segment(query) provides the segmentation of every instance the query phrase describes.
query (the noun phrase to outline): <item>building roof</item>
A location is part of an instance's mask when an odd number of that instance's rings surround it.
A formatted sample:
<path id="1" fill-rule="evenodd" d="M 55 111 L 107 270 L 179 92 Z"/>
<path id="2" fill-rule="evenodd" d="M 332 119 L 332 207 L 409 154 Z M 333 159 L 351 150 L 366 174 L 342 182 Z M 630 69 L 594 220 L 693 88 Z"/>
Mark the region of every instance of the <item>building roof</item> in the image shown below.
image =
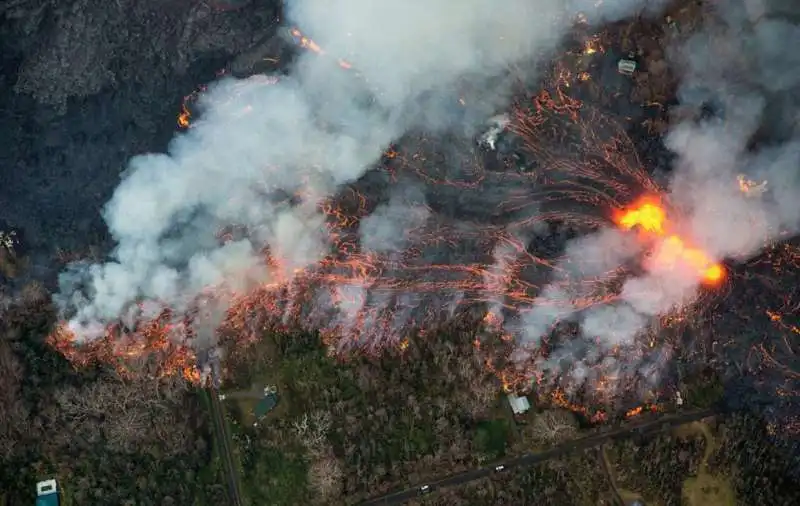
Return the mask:
<path id="1" fill-rule="evenodd" d="M 38 506 L 59 506 L 59 501 L 57 493 L 53 493 L 46 495 L 38 496 L 35 505 Z"/>
<path id="2" fill-rule="evenodd" d="M 57 483 L 55 479 L 51 479 L 38 482 L 36 486 L 37 493 L 36 506 L 59 506 L 59 501 L 57 489 Z"/>
<path id="3" fill-rule="evenodd" d="M 514 414 L 522 414 L 526 412 L 530 409 L 530 404 L 526 396 L 520 397 L 514 394 L 509 394 L 507 397 L 510 405 Z"/>
<path id="4" fill-rule="evenodd" d="M 258 402 L 254 409 L 254 413 L 257 419 L 260 419 L 273 409 L 274 409 L 278 402 L 278 396 L 274 393 L 268 393 Z"/>

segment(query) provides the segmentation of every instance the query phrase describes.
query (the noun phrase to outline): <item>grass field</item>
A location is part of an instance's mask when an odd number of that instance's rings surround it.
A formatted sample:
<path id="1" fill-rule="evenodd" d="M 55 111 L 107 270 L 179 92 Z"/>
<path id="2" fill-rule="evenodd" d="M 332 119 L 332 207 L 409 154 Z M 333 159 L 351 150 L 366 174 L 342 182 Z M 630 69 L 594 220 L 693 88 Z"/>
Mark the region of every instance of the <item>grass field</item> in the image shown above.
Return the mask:
<path id="1" fill-rule="evenodd" d="M 689 506 L 736 506 L 736 502 L 735 495 L 728 479 L 722 476 L 714 476 L 702 470 L 697 477 L 688 479 L 684 482 L 683 489 L 683 495 Z"/>
<path id="2" fill-rule="evenodd" d="M 675 433 L 676 437 L 691 437 L 696 434 L 701 434 L 707 442 L 697 476 L 686 479 L 683 485 L 682 494 L 689 506 L 736 506 L 735 494 L 729 479 L 723 476 L 711 474 L 708 468 L 708 460 L 716 449 L 716 441 L 711 428 L 708 424 L 700 421 L 687 424 L 676 429 Z"/>

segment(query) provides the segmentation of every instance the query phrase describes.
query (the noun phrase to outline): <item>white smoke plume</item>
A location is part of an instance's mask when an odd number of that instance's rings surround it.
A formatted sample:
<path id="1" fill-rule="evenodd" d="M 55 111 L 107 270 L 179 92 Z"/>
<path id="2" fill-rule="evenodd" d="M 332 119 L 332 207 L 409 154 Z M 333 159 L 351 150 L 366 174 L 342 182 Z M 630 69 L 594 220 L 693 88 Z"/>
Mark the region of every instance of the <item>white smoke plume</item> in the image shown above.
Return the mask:
<path id="1" fill-rule="evenodd" d="M 665 141 L 677 157 L 668 192 L 670 201 L 679 211 L 679 234 L 716 260 L 743 261 L 759 253 L 772 241 L 797 234 L 800 229 L 800 103 L 800 68 L 797 54 L 785 50 L 800 43 L 800 26 L 766 8 L 751 10 L 758 2 L 746 2 L 750 11 L 737 1 L 719 1 L 701 30 L 671 52 L 672 66 L 681 71 L 680 98 L 684 106 L 713 106 L 716 116 L 683 121 L 673 126 Z M 534 348 L 558 320 L 578 320 L 586 343 L 596 343 L 606 351 L 618 345 L 627 346 L 653 323 L 654 318 L 694 301 L 699 292 L 702 280 L 699 270 L 650 262 L 642 275 L 626 280 L 616 303 L 579 312 L 567 304 L 577 295 L 565 292 L 561 286 L 549 286 L 540 296 L 541 301 L 523 315 L 523 335 Z M 566 264 L 573 265 L 610 260 L 610 265 L 623 264 L 627 255 L 636 251 L 627 245 L 619 249 L 619 233 L 604 231 L 578 240 L 568 247 Z M 556 350 L 541 367 L 560 372 L 570 370 L 577 379 L 586 379 L 586 364 L 605 369 L 605 365 L 583 356 L 572 348 Z M 766 191 L 744 191 L 737 182 L 742 179 L 760 186 L 766 180 Z M 654 365 L 664 360 L 660 358 L 629 373 L 654 374 Z M 603 373 L 619 375 L 616 366 Z"/>
<path id="2" fill-rule="evenodd" d="M 456 4 L 448 0 L 345 0 L 337 2 L 318 0 L 292 0 L 286 4 L 288 19 L 309 34 L 331 55 L 348 59 L 358 73 L 344 72 L 331 59 L 310 53 L 303 55 L 288 75 L 277 80 L 258 77 L 242 80 L 224 79 L 209 87 L 201 102 L 202 115 L 189 132 L 176 136 L 164 154 L 147 154 L 132 159 L 103 214 L 117 246 L 107 264 L 75 265 L 61 275 L 61 292 L 55 297 L 80 339 L 96 337 L 105 325 L 129 313 L 132 304 L 150 300 L 182 312 L 208 286 L 222 283 L 240 289 L 275 276 L 284 277 L 321 259 L 328 246 L 317 204 L 342 185 L 361 177 L 386 146 L 410 127 L 435 128 L 471 114 L 454 113 L 454 88 L 459 79 L 479 83 L 500 75 L 510 63 L 547 56 L 570 25 L 578 9 L 591 7 L 598 19 L 619 17 L 637 8 L 662 2 L 605 1 L 596 8 L 585 1 L 539 0 L 465 0 Z M 500 86 L 471 105 L 476 119 L 497 111 L 506 98 Z M 231 224 L 246 227 L 250 235 L 220 246 L 215 234 L 219 227 Z M 265 246 L 287 262 L 278 273 L 264 265 L 260 253 Z M 295 195 L 300 202 L 291 204 L 276 195 Z"/>
<path id="3" fill-rule="evenodd" d="M 430 211 L 425 205 L 425 194 L 413 187 L 405 187 L 402 194 L 393 195 L 388 203 L 379 207 L 372 213 L 361 221 L 359 227 L 360 245 L 364 250 L 372 252 L 389 253 L 402 251 L 414 241 L 415 237 L 425 225 L 430 215 Z"/>
<path id="4" fill-rule="evenodd" d="M 750 258 L 777 238 L 795 235 L 800 229 L 800 160 L 800 104 L 796 98 L 800 83 L 800 69 L 796 55 L 786 53 L 784 48 L 793 41 L 800 41 L 800 26 L 774 12 L 762 17 L 752 16 L 740 2 L 726 1 L 715 6 L 706 27 L 673 53 L 674 66 L 683 70 L 681 91 L 686 103 L 693 92 L 717 111 L 714 117 L 680 123 L 673 127 L 666 140 L 667 145 L 678 157 L 670 187 L 671 201 L 686 215 L 683 232 L 697 245 L 717 259 L 740 261 Z M 686 294 L 680 287 L 691 288 L 695 271 L 689 270 L 666 280 L 671 290 L 665 293 L 666 302 L 680 303 Z M 740 177 L 758 184 L 766 182 L 765 192 L 743 190 L 738 183 Z M 758 2 L 745 2 L 751 7 Z"/>

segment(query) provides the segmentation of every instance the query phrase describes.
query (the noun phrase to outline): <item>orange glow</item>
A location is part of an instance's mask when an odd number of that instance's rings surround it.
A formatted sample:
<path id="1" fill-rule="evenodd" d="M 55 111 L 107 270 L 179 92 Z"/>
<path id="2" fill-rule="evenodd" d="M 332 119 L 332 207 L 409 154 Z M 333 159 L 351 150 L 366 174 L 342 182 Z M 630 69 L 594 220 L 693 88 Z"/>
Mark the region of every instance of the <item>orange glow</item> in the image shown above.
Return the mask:
<path id="1" fill-rule="evenodd" d="M 791 324 L 784 322 L 784 315 L 775 311 L 767 310 L 766 313 L 772 322 L 784 329 L 796 334 L 800 334 L 800 327 L 796 325 Z"/>
<path id="2" fill-rule="evenodd" d="M 392 303 L 374 303 L 366 298 L 371 290 L 384 294 L 464 294 L 457 304 L 459 313 L 474 303 L 499 305 L 485 315 L 473 344 L 476 359 L 485 361 L 486 369 L 498 378 L 506 392 L 526 392 L 535 377 L 539 386 L 533 394 L 541 403 L 566 408 L 598 424 L 610 415 L 593 407 L 595 397 L 605 400 L 614 395 L 621 380 L 601 376 L 585 406 L 570 398 L 572 389 L 553 385 L 538 367 L 538 358 L 546 356 L 547 348 L 528 350 L 532 358 L 520 369 L 516 360 L 498 360 L 496 367 L 489 358 L 514 348 L 504 345 L 515 337 L 504 328 L 504 311 L 551 303 L 556 313 L 566 303 L 570 311 L 615 301 L 614 286 L 622 270 L 616 269 L 593 279 L 581 280 L 586 295 L 569 301 L 542 301 L 539 288 L 525 274 L 535 268 L 557 269 L 550 259 L 537 257 L 504 226 L 474 231 L 446 225 L 425 226 L 416 231 L 413 245 L 400 256 L 387 256 L 361 248 L 351 232 L 371 210 L 371 200 L 352 186 L 319 204 L 331 242 L 331 252 L 316 264 L 301 269 L 274 250 L 262 253 L 271 275 L 268 281 L 244 293 L 228 293 L 228 287 L 208 287 L 208 296 L 231 301 L 217 332 L 229 353 L 245 355 L 247 347 L 262 341 L 265 333 L 288 333 L 298 328 L 317 330 L 330 355 L 343 358 L 349 349 L 362 350 L 375 355 L 388 346 L 411 359 L 409 340 L 397 335 L 398 330 L 422 333 L 438 324 L 438 307 L 418 307 L 413 299 L 387 297 Z M 621 199 L 641 187 L 648 195 L 657 196 L 660 190 L 639 164 L 623 163 L 621 154 L 634 147 L 621 129 L 617 135 L 612 122 L 604 123 L 600 114 L 567 93 L 570 83 L 591 79 L 589 73 L 559 65 L 551 86 L 543 89 L 527 103 L 516 108 L 508 129 L 522 137 L 531 153 L 541 153 L 542 159 L 560 160 L 559 153 L 547 151 L 550 137 L 537 135 L 546 130 L 558 133 L 560 117 L 579 127 L 587 144 L 593 143 L 595 128 L 615 137 L 615 143 L 584 148 L 591 156 L 606 159 L 619 175 L 619 181 L 607 164 L 582 163 L 582 159 L 564 159 L 564 168 L 579 178 L 610 186 Z M 123 374 L 175 375 L 199 385 L 208 373 L 199 371 L 192 348 L 192 312 L 180 319 L 170 315 L 139 323 L 133 331 L 112 324 L 106 336 L 95 342 L 82 344 L 63 326 L 51 336 L 51 343 L 77 365 L 96 362 L 112 365 Z M 701 270 L 705 279 L 720 280 L 725 271 L 670 226 L 667 209 L 656 196 L 639 201 L 614 215 L 614 223 L 622 230 L 634 230 L 659 263 Z M 393 182 L 408 174 L 429 184 L 461 190 L 479 189 L 488 179 L 480 159 L 464 163 L 465 177 L 454 178 L 431 167 L 427 147 L 417 152 L 389 147 L 384 154 L 384 169 Z M 474 241 L 506 245 L 511 253 L 501 269 L 478 260 L 455 264 L 419 262 L 427 246 L 459 248 Z M 330 295 L 331 308 L 359 308 L 338 318 L 312 316 L 306 311 L 317 293 Z M 296 28 L 289 30 L 296 45 L 318 54 L 310 58 L 328 58 L 347 69 L 350 64 L 332 55 Z M 501 210 L 528 217 L 534 213 L 517 212 L 535 201 L 513 192 L 502 204 Z M 202 90 L 185 98 L 177 120 L 182 129 L 197 125 L 192 101 Z M 555 211 L 549 216 L 599 226 L 607 225 L 606 217 Z M 539 181 L 540 171 L 508 173 L 519 181 Z M 219 233 L 220 244 L 235 240 L 237 227 Z M 407 311 L 414 311 L 413 327 L 397 324 Z M 604 49 L 593 41 L 586 44 L 587 55 Z M 593 206 L 608 206 L 608 200 L 590 199 Z M 273 84 L 277 78 L 261 76 L 262 83 Z M 546 224 L 550 217 L 537 213 L 536 219 Z M 307 201 L 302 190 L 297 190 L 298 201 Z M 583 190 L 573 196 L 584 199 Z M 432 142 L 422 137 L 421 146 Z M 629 189 L 625 180 L 636 181 Z M 617 347 L 611 355 L 624 353 Z"/>
<path id="3" fill-rule="evenodd" d="M 628 418 L 634 417 L 642 413 L 644 407 L 640 406 L 626 412 L 625 417 Z"/>
<path id="4" fill-rule="evenodd" d="M 181 111 L 178 116 L 177 121 L 179 127 L 186 129 L 190 126 L 190 122 L 191 114 L 185 103 L 181 105 Z"/>
<path id="5" fill-rule="evenodd" d="M 296 27 L 291 30 L 292 35 L 297 38 L 299 45 L 304 48 L 320 54 L 322 53 L 322 48 L 312 40 L 302 34 Z"/>
<path id="6" fill-rule="evenodd" d="M 506 371 L 499 371 L 498 378 L 500 379 L 503 391 L 507 393 L 514 391 L 515 387 L 515 383 L 513 379 L 509 378 Z"/>
<path id="7" fill-rule="evenodd" d="M 716 284 L 724 278 L 724 269 L 722 265 L 712 260 L 710 256 L 700 249 L 689 246 L 679 235 L 671 232 L 666 210 L 657 200 L 650 198 L 645 198 L 631 208 L 617 213 L 615 221 L 619 227 L 625 230 L 630 230 L 638 226 L 643 233 L 659 239 L 655 245 L 650 261 L 655 265 L 671 268 L 677 268 L 681 266 L 687 266 L 695 270 L 705 284 Z"/>
<path id="8" fill-rule="evenodd" d="M 625 230 L 629 230 L 637 226 L 641 227 L 644 231 L 655 233 L 659 235 L 663 234 L 666 221 L 666 211 L 656 202 L 645 200 L 636 207 L 625 212 L 620 215 L 617 220 L 618 225 Z"/>
<path id="9" fill-rule="evenodd" d="M 597 410 L 592 413 L 584 406 L 570 401 L 563 390 L 557 389 L 550 394 L 550 401 L 555 405 L 569 410 L 575 413 L 585 416 L 593 423 L 600 423 L 605 421 L 609 415 L 603 411 Z"/>
<path id="10" fill-rule="evenodd" d="M 605 50 L 600 43 L 599 36 L 595 35 L 584 42 L 584 46 L 582 52 L 583 55 L 589 56 L 595 54 L 599 52 L 604 54 Z"/>
<path id="11" fill-rule="evenodd" d="M 60 352 L 74 364 L 83 366 L 94 363 L 111 364 L 121 377 L 131 377 L 142 373 L 141 366 L 148 361 L 156 367 L 155 377 L 182 376 L 186 381 L 196 385 L 201 384 L 201 375 L 196 365 L 196 358 L 192 349 L 186 345 L 173 342 L 168 337 L 173 328 L 171 325 L 161 325 L 162 322 L 153 321 L 139 334 L 122 338 L 111 329 L 102 338 L 86 343 L 77 343 L 77 336 L 64 324 L 59 324 L 48 338 L 48 343 Z"/>
<path id="12" fill-rule="evenodd" d="M 320 55 L 324 55 L 325 51 L 314 41 L 310 38 L 304 35 L 298 28 L 295 27 L 290 30 L 291 35 L 295 38 L 295 40 L 302 48 L 310 50 Z M 352 68 L 352 65 L 347 61 L 343 59 L 337 59 L 338 65 L 342 68 L 348 70 Z"/>
<path id="13" fill-rule="evenodd" d="M 759 196 L 766 192 L 768 183 L 766 180 L 759 183 L 748 179 L 743 175 L 741 174 L 737 176 L 738 187 L 740 191 L 746 195 L 751 196 Z"/>
<path id="14" fill-rule="evenodd" d="M 714 262 L 701 250 L 693 248 L 687 247 L 681 238 L 676 235 L 671 235 L 661 242 L 653 258 L 656 263 L 667 266 L 674 267 L 680 264 L 688 265 L 699 272 L 702 276 L 704 281 L 712 283 L 718 282 L 723 277 L 723 270 L 720 264 Z"/>

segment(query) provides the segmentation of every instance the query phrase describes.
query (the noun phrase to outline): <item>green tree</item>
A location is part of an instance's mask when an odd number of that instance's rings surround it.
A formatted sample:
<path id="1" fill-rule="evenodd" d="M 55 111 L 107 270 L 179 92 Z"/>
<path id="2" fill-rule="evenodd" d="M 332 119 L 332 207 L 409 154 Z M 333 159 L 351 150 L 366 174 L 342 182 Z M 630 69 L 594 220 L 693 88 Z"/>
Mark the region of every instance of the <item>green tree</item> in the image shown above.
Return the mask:
<path id="1" fill-rule="evenodd" d="M 507 420 L 498 419 L 480 422 L 477 427 L 474 438 L 474 445 L 477 450 L 485 454 L 491 458 L 504 457 L 509 439 L 510 429 Z"/>

